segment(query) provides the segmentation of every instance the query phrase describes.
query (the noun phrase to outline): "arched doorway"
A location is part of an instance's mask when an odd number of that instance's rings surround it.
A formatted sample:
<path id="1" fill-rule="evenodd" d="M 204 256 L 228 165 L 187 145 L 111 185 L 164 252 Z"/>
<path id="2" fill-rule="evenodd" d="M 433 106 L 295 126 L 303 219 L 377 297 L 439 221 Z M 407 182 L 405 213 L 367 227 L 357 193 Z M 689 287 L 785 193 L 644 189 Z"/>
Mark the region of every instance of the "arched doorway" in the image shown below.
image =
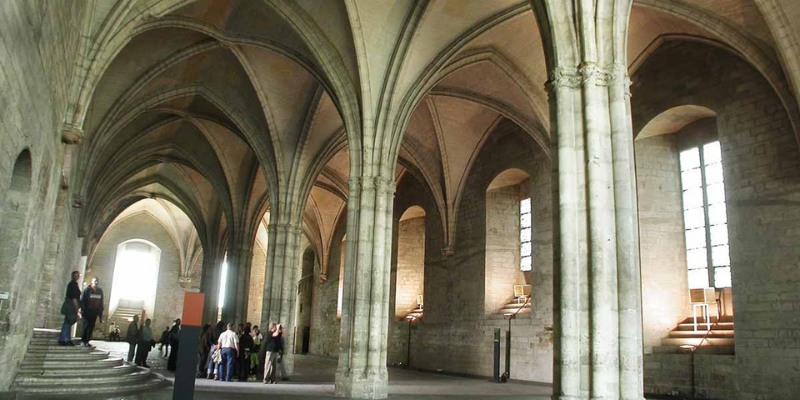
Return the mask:
<path id="1" fill-rule="evenodd" d="M 148 241 L 141 239 L 132 239 L 117 245 L 117 253 L 113 277 L 109 308 L 109 314 L 112 314 L 120 307 L 145 311 L 148 316 L 154 315 L 161 251 L 159 247 Z"/>
<path id="2" fill-rule="evenodd" d="M 19 154 L 14 164 L 10 183 L 4 197 L 1 210 L 2 214 L 0 221 L 0 236 L 3 242 L 0 246 L 0 292 L 6 292 L 10 302 L 4 299 L 0 311 L 0 330 L 5 331 L 8 321 L 5 317 L 13 307 L 16 297 L 13 292 L 15 288 L 24 287 L 15 283 L 15 279 L 18 271 L 17 262 L 20 254 L 30 197 L 30 192 L 32 180 L 32 165 L 30 152 L 26 149 Z"/>

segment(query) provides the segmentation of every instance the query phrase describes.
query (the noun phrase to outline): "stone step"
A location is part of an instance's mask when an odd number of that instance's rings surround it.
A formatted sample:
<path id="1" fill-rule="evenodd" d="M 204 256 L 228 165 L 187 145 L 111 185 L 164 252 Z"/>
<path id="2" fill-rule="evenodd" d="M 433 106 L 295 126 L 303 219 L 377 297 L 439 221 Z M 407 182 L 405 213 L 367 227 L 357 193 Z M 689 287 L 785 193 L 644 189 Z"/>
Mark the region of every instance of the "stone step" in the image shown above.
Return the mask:
<path id="1" fill-rule="evenodd" d="M 105 359 L 95 360 L 91 362 L 77 361 L 53 361 L 49 360 L 43 361 L 37 361 L 23 360 L 20 366 L 20 370 L 51 369 L 84 369 L 105 369 L 123 365 L 124 363 L 123 359 L 119 358 L 107 358 Z"/>
<path id="2" fill-rule="evenodd" d="M 718 323 L 712 323 L 712 329 L 716 331 L 717 330 L 734 330 L 734 322 L 720 322 Z M 677 330 L 686 331 L 690 330 L 694 330 L 694 325 L 691 321 L 687 323 L 680 323 L 676 328 Z M 698 329 L 705 330 L 707 324 L 703 323 L 701 324 L 698 319 Z"/>
<path id="3" fill-rule="evenodd" d="M 663 346 L 679 346 L 683 345 L 704 346 L 734 346 L 735 342 L 733 338 L 705 338 L 707 339 L 699 338 L 665 338 L 660 341 Z"/>
<path id="4" fill-rule="evenodd" d="M 54 377 L 61 377 L 70 378 L 86 376 L 87 372 L 83 368 L 79 369 L 52 369 L 44 370 L 40 368 L 36 369 L 27 369 L 19 372 L 18 377 L 27 376 Z M 127 364 L 101 369 L 94 369 L 90 372 L 92 376 L 113 376 L 129 374 L 139 371 L 142 368 L 130 363 L 125 363 Z"/>
<path id="5" fill-rule="evenodd" d="M 695 349 L 696 354 L 734 355 L 735 353 L 735 346 L 725 346 L 720 345 L 716 346 L 702 346 Z M 684 354 L 688 354 L 688 351 L 680 348 L 680 346 L 653 346 L 653 353 L 660 354 L 675 354 L 679 353 Z"/>
<path id="6" fill-rule="evenodd" d="M 84 352 L 85 353 L 90 352 L 95 350 L 78 345 L 72 346 L 64 346 L 56 344 L 48 344 L 46 345 L 29 345 L 28 348 L 27 354 L 40 354 L 63 353 L 68 354 Z"/>
<path id="7" fill-rule="evenodd" d="M 104 398 L 119 395 L 132 394 L 157 389 L 168 384 L 165 380 L 154 376 L 147 380 L 137 382 L 122 384 L 76 385 L 59 385 L 57 389 L 52 386 L 31 387 L 19 388 L 17 391 L 17 399 L 64 399 L 69 398 L 73 399 L 78 396 L 88 396 L 89 399 L 100 394 Z"/>
<path id="8" fill-rule="evenodd" d="M 29 375 L 18 377 L 15 382 L 16 387 L 22 389 L 43 387 L 50 386 L 83 385 L 121 385 L 140 382 L 150 379 L 152 377 L 149 371 L 142 369 L 142 370 L 124 374 L 109 375 L 85 374 L 75 376 Z"/>
<path id="9" fill-rule="evenodd" d="M 108 358 L 108 353 L 99 351 L 94 351 L 90 352 L 55 353 L 27 353 L 23 361 L 33 362 L 50 361 L 69 361 L 67 362 L 78 361 L 84 362 L 91 361 L 102 360 Z"/>
<path id="10" fill-rule="evenodd" d="M 715 338 L 734 338 L 734 330 L 713 330 L 709 332 L 704 330 L 692 331 L 684 331 L 674 330 L 670 332 L 669 337 L 674 338 L 700 338 L 704 337 Z"/>

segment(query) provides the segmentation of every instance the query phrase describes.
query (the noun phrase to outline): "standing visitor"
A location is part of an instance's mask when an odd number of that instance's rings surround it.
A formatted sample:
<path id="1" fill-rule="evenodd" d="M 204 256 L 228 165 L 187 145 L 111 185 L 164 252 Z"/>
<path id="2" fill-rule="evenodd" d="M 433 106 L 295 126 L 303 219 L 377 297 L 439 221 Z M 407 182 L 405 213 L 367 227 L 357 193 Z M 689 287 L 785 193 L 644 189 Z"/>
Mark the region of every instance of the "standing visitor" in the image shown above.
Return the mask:
<path id="1" fill-rule="evenodd" d="M 253 345 L 254 345 L 252 337 L 250 333 L 250 329 L 249 325 L 246 325 L 242 334 L 239 339 L 238 363 L 239 367 L 239 381 L 245 382 L 248 380 L 250 369 L 250 354 L 253 349 Z"/>
<path id="2" fill-rule="evenodd" d="M 93 347 L 88 343 L 91 339 L 96 322 L 99 318 L 100 323 L 103 323 L 104 298 L 102 289 L 98 287 L 99 279 L 94 277 L 89 286 L 85 288 L 81 297 L 81 303 L 83 307 L 82 311 L 84 323 L 81 340 L 83 347 Z"/>
<path id="3" fill-rule="evenodd" d="M 168 357 L 169 347 L 169 337 L 170 327 L 166 327 L 161 336 L 159 340 L 160 345 L 159 350 L 161 353 L 165 346 L 167 350 L 163 353 L 163 357 L 166 358 Z"/>
<path id="4" fill-rule="evenodd" d="M 261 376 L 258 372 L 259 362 L 259 358 L 261 346 L 262 336 L 257 325 L 254 325 L 251 334 L 253 342 L 253 346 L 250 355 L 250 374 L 255 376 L 257 380 Z"/>
<path id="5" fill-rule="evenodd" d="M 280 328 L 280 350 L 277 362 L 278 373 L 280 374 L 281 380 L 285 381 L 289 381 L 288 375 L 286 371 L 285 363 L 283 361 L 284 352 L 287 350 L 285 345 L 286 341 L 286 331 L 285 326 L 279 323 L 278 325 Z"/>
<path id="6" fill-rule="evenodd" d="M 177 358 L 179 346 L 179 336 L 181 328 L 181 319 L 176 319 L 172 327 L 169 332 L 169 343 L 172 348 L 168 358 L 167 370 L 175 372 L 177 365 Z"/>
<path id="7" fill-rule="evenodd" d="M 81 316 L 81 308 L 79 302 L 81 293 L 77 281 L 80 277 L 80 271 L 73 271 L 71 274 L 71 279 L 66 288 L 66 293 L 64 302 L 62 305 L 61 312 L 64 316 L 64 320 L 62 326 L 58 342 L 59 345 L 72 346 L 74 345 L 71 338 L 71 331 L 72 325 L 76 323 Z"/>
<path id="8" fill-rule="evenodd" d="M 134 315 L 132 321 L 128 327 L 126 336 L 126 340 L 129 344 L 129 349 L 127 359 L 128 362 L 133 362 L 134 358 L 136 346 L 139 340 L 140 333 L 140 329 L 138 325 L 139 317 L 138 315 Z"/>
<path id="9" fill-rule="evenodd" d="M 202 378 L 206 377 L 206 368 L 208 360 L 209 355 L 211 350 L 213 338 L 213 331 L 210 324 L 205 324 L 202 328 L 199 344 L 199 350 L 198 377 Z"/>
<path id="10" fill-rule="evenodd" d="M 233 329 L 233 324 L 229 323 L 227 325 L 227 330 L 220 335 L 217 345 L 221 350 L 222 361 L 217 369 L 217 376 L 220 381 L 231 381 L 233 374 L 234 364 L 239 349 L 238 344 L 238 338 L 236 333 Z"/>
<path id="11" fill-rule="evenodd" d="M 136 365 L 142 366 L 146 368 L 150 368 L 146 361 L 150 350 L 153 345 L 153 336 L 151 326 L 151 319 L 145 319 L 145 324 L 141 329 L 139 342 L 136 354 Z"/>
<path id="12" fill-rule="evenodd" d="M 280 324 L 271 323 L 269 331 L 264 343 L 265 351 L 264 373 L 263 382 L 266 384 L 272 384 L 277 383 L 276 379 L 277 369 L 277 360 L 278 356 L 282 350 L 281 332 L 282 330 Z"/>

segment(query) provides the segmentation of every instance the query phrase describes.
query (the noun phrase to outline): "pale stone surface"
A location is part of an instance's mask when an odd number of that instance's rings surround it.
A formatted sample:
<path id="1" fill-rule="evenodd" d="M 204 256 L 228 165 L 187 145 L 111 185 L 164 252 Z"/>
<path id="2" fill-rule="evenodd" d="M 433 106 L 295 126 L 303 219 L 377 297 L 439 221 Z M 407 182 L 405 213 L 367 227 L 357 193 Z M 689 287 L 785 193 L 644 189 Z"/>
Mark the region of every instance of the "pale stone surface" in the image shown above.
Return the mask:
<path id="1" fill-rule="evenodd" d="M 0 287 L 13 298 L 0 309 L 1 391 L 8 387 L 34 324 L 56 328 L 62 319 L 58 311 L 68 273 L 103 254 L 112 219 L 141 199 L 158 199 L 186 212 L 171 240 L 176 241 L 175 281 L 207 292 L 206 320 L 215 319 L 220 266 L 226 252 L 232 265 L 223 315 L 233 321 L 280 319 L 292 329 L 310 327 L 310 352 L 340 357 L 338 394 L 377 398 L 388 394 L 385 364 L 404 360 L 409 327 L 392 317 L 410 302 L 405 293 L 423 291 L 426 317 L 411 329 L 412 366 L 487 376 L 490 333 L 507 323 L 492 311 L 507 300 L 503 287 L 523 279 L 533 284 L 533 310 L 514 321 L 512 377 L 556 383 L 557 394 L 569 399 L 591 397 L 639 399 L 642 391 L 640 309 L 644 301 L 647 351 L 686 309 L 675 171 L 663 144 L 640 151 L 636 162 L 641 178 L 637 200 L 631 138 L 663 111 L 673 109 L 657 127 L 682 125 L 715 112 L 725 159 L 736 316 L 736 356 L 699 360 L 698 391 L 712 397 L 791 399 L 797 391 L 796 294 L 798 158 L 798 11 L 795 2 L 772 0 L 635 1 L 628 24 L 629 0 L 584 2 L 604 6 L 581 15 L 558 0 L 405 3 L 282 1 L 199 1 L 67 2 L 8 0 L 0 5 Z M 491 179 L 510 167 L 530 175 L 535 217 L 534 272 L 523 278 L 509 265 L 516 264 L 515 244 L 500 242 L 517 228 L 492 216 L 495 211 L 510 217 L 514 202 L 486 195 Z M 425 210 L 423 257 L 396 244 L 401 212 L 416 204 Z M 647 391 L 685 387 L 685 360 L 651 355 L 652 375 Z M 15 160 L 25 148 L 31 153 L 30 189 L 21 194 L 10 191 Z M 292 227 L 255 247 L 254 240 L 268 208 L 279 216 L 273 227 Z M 404 275 L 405 258 L 425 259 L 422 277 Z M 301 272 L 306 248 L 316 255 L 312 275 Z M 625 67 L 636 81 L 630 103 L 626 94 Z M 152 223 L 141 220 L 129 231 L 146 230 Z M 340 289 L 345 293 L 341 320 L 337 315 Z M 346 232 L 347 252 L 339 247 Z"/>

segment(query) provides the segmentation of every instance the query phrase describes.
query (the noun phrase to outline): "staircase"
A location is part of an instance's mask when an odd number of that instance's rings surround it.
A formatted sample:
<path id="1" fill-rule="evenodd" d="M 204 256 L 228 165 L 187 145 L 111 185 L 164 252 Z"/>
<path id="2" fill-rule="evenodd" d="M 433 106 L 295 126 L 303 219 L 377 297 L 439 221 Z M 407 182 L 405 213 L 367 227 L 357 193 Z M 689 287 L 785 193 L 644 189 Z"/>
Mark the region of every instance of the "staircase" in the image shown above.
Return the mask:
<path id="1" fill-rule="evenodd" d="M 107 336 L 108 326 L 113 321 L 119 328 L 121 337 L 124 338 L 127 330 L 128 326 L 132 320 L 134 315 L 138 315 L 141 317 L 143 310 L 140 308 L 131 308 L 119 306 L 115 311 L 114 314 L 110 317 L 108 321 L 105 321 L 104 330 L 103 334 Z"/>
<path id="2" fill-rule="evenodd" d="M 424 314 L 422 306 L 419 305 L 415 308 L 407 311 L 400 320 L 414 320 L 414 321 L 422 319 Z"/>
<path id="3" fill-rule="evenodd" d="M 64 398 L 74 398 L 80 396 L 96 399 L 103 399 L 125 394 L 132 394 L 154 389 L 166 384 L 165 380 L 147 370 L 125 362 L 120 358 L 109 358 L 108 353 L 78 346 L 62 346 L 57 344 L 59 332 L 57 330 L 35 329 L 31 341 L 12 388 L 17 394 L 17 399 Z"/>
<path id="4" fill-rule="evenodd" d="M 707 327 L 705 318 L 698 318 L 697 331 L 694 330 L 693 318 L 690 317 L 685 319 L 672 330 L 667 337 L 661 340 L 661 346 L 654 348 L 654 352 L 665 353 L 670 353 L 679 352 L 682 346 L 696 346 L 696 352 L 715 354 L 734 354 L 734 324 L 732 316 L 722 316 L 719 320 L 715 317 L 711 317 L 711 331 L 707 330 Z"/>
<path id="5" fill-rule="evenodd" d="M 522 302 L 515 297 L 507 302 L 504 306 L 497 311 L 497 313 L 502 315 L 519 314 L 525 314 L 531 312 L 531 304 L 530 300 Z"/>

